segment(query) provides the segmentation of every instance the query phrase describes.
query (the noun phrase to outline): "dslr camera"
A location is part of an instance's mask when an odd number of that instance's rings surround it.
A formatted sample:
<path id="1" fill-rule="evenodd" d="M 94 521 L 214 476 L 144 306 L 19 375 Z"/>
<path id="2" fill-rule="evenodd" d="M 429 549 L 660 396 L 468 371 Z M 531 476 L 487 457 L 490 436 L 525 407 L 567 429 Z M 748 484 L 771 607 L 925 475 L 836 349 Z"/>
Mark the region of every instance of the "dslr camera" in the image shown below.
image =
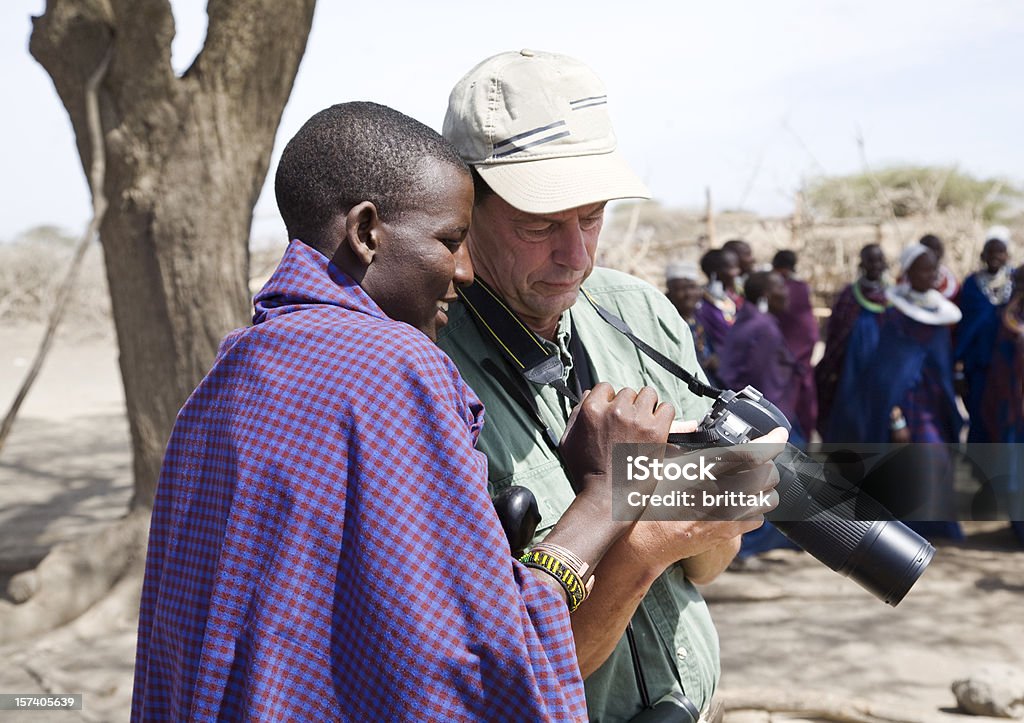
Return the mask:
<path id="1" fill-rule="evenodd" d="M 838 484 L 825 473 L 824 465 L 807 456 L 793 445 L 788 444 L 775 460 L 780 479 L 777 489 L 780 504 L 766 516 L 786 537 L 833 570 L 852 579 L 885 603 L 894 606 L 900 602 L 928 566 L 936 550 L 929 542 L 898 520 L 879 503 L 851 484 Z M 744 444 L 778 427 L 790 430 L 791 426 L 783 414 L 757 390 L 749 386 L 740 391 L 723 390 L 694 433 L 670 435 L 669 442 L 690 449 Z"/>

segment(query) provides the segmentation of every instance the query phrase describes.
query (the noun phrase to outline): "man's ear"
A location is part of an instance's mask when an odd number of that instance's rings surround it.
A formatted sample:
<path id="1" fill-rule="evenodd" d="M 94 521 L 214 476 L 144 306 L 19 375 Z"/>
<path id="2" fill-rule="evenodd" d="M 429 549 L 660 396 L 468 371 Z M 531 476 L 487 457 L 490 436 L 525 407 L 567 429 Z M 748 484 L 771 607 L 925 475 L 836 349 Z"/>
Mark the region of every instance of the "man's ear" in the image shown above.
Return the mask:
<path id="1" fill-rule="evenodd" d="M 341 243 L 347 247 L 362 266 L 367 267 L 372 263 L 383 238 L 383 225 L 374 204 L 369 201 L 363 201 L 350 209 L 345 218 L 345 237 Z"/>

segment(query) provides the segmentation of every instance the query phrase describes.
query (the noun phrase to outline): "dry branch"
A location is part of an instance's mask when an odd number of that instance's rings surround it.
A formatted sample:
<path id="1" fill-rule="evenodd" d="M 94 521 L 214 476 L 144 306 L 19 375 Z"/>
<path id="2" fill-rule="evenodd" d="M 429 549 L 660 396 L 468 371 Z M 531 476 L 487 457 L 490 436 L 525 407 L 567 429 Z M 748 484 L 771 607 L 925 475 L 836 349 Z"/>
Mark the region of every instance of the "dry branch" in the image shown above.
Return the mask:
<path id="1" fill-rule="evenodd" d="M 93 213 L 84 233 L 77 243 L 73 256 L 60 287 L 55 304 L 51 312 L 44 335 L 32 364 L 0 427 L 0 447 L 1 451 L 22 405 L 37 377 L 51 347 L 57 329 L 65 313 L 72 290 L 86 252 L 97 235 L 108 205 L 103 189 L 105 177 L 106 163 L 99 109 L 98 88 L 108 69 L 112 54 L 112 47 L 108 47 L 107 52 L 87 81 L 85 88 L 85 107 L 92 153 L 92 159 L 89 181 L 93 202 Z"/>
<path id="2" fill-rule="evenodd" d="M 895 228 L 898 228 L 897 223 L 897 216 L 894 203 L 887 193 L 868 163 L 864 139 L 862 133 L 858 130 L 856 140 L 864 169 L 866 175 L 881 201 L 886 214 Z"/>

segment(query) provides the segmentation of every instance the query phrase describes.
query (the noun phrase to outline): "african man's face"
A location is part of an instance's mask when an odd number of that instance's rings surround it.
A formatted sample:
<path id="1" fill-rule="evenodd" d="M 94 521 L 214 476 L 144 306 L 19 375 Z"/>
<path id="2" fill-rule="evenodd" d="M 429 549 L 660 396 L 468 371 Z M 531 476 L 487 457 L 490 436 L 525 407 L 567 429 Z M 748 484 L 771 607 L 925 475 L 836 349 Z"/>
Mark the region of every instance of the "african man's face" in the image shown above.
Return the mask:
<path id="1" fill-rule="evenodd" d="M 464 241 L 471 223 L 473 204 L 473 186 L 469 173 L 451 164 L 435 159 L 425 159 L 420 166 L 419 184 L 411 192 L 402 210 L 381 226 L 382 233 L 375 256 L 362 283 L 365 290 L 389 317 L 410 324 L 435 341 L 440 327 L 447 323 L 448 304 L 456 300 L 455 287 L 471 283 L 473 279 L 472 267 Z"/>
<path id="2" fill-rule="evenodd" d="M 873 282 L 877 282 L 885 271 L 887 267 L 887 262 L 883 252 L 880 247 L 874 246 L 865 250 L 861 256 L 861 268 L 866 279 Z"/>
<path id="3" fill-rule="evenodd" d="M 740 274 L 749 275 L 753 270 L 755 261 L 751 247 L 748 243 L 744 242 L 736 245 L 731 249 L 736 255 Z"/>
<path id="4" fill-rule="evenodd" d="M 725 288 L 730 289 L 734 287 L 735 281 L 741 273 L 741 266 L 738 260 L 737 254 L 729 250 L 725 250 L 722 256 L 722 260 L 718 268 L 717 275 L 718 279 L 722 282 Z"/>
<path id="5" fill-rule="evenodd" d="M 1008 260 L 1007 246 L 1003 243 L 998 241 L 989 241 L 985 246 L 981 258 L 986 267 L 987 271 L 992 274 L 997 273 L 1001 268 L 1005 266 Z"/>
<path id="6" fill-rule="evenodd" d="M 667 281 L 667 296 L 683 318 L 692 318 L 698 304 L 702 297 L 702 288 L 696 280 L 683 278 L 677 278 Z"/>
<path id="7" fill-rule="evenodd" d="M 787 310 L 789 303 L 789 290 L 783 277 L 777 273 L 772 273 L 770 282 L 766 292 L 766 296 L 769 312 L 777 315 L 783 313 Z"/>
<path id="8" fill-rule="evenodd" d="M 928 250 L 917 257 L 907 270 L 906 275 L 907 281 L 914 291 L 923 293 L 933 289 L 938 279 L 938 264 L 934 253 Z"/>

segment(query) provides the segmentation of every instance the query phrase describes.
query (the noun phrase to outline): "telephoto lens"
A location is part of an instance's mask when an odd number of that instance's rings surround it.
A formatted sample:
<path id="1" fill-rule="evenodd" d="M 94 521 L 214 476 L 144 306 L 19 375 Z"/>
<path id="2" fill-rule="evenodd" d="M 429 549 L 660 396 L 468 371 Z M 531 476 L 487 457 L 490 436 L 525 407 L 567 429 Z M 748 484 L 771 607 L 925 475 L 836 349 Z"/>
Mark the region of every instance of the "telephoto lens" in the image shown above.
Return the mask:
<path id="1" fill-rule="evenodd" d="M 921 576 L 934 555 L 934 546 L 897 519 L 878 502 L 854 486 L 829 479 L 822 464 L 810 458 L 792 445 L 788 445 L 774 460 L 780 474 L 778 507 L 766 516 L 786 537 L 833 570 L 852 579 L 885 603 L 895 607 Z M 694 433 L 671 435 L 669 441 L 690 448 L 743 444 L 766 434 L 776 427 L 792 428 L 784 415 L 756 389 L 748 387 L 740 391 L 723 391 Z"/>
<path id="2" fill-rule="evenodd" d="M 894 606 L 901 601 L 930 563 L 935 551 L 931 544 L 900 521 L 892 519 L 891 514 L 875 500 L 859 490 L 835 483 L 829 479 L 822 464 L 808 457 L 790 444 L 775 460 L 781 478 L 777 489 L 780 499 L 778 507 L 766 516 L 786 537 L 833 570 L 852 579 L 885 603 Z"/>

